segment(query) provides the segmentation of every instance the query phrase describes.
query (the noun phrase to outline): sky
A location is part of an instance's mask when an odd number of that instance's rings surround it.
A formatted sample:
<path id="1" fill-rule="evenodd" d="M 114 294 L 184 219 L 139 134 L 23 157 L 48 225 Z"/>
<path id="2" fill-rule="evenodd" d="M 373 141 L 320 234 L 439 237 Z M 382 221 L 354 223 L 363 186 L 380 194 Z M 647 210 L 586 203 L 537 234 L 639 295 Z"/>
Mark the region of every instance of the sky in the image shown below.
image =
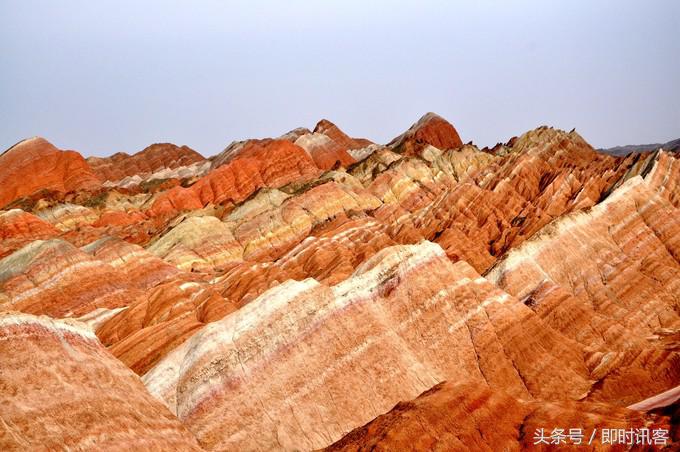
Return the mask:
<path id="1" fill-rule="evenodd" d="M 298 126 L 313 128 L 318 120 L 326 117 L 350 135 L 385 143 L 405 130 L 423 114 L 432 110 L 452 122 L 465 142 L 472 141 L 481 146 L 492 145 L 544 124 L 568 130 L 574 128 L 595 147 L 661 142 L 680 137 L 680 1 L 658 1 L 358 1 L 148 1 L 0 0 L 0 151 L 29 136 L 43 136 L 62 149 L 75 149 L 87 156 L 139 151 L 155 141 L 185 144 L 208 156 L 218 153 L 233 140 L 278 136 Z"/>

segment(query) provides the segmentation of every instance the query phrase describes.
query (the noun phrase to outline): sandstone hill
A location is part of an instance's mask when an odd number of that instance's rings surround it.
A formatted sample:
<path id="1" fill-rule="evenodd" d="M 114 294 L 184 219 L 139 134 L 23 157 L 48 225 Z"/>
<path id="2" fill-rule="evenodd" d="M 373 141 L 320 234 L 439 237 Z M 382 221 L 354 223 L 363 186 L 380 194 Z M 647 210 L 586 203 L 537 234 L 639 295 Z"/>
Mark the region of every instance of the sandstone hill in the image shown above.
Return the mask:
<path id="1" fill-rule="evenodd" d="M 386 145 L 350 136 L 328 120 L 275 137 L 236 141 L 208 160 L 186 146 L 153 145 L 136 154 L 87 159 L 37 138 L 18 143 L 0 156 L 0 428 L 0 449 L 303 450 L 518 450 L 532 447 L 536 429 L 667 429 L 669 447 L 680 446 L 680 160 L 676 153 L 656 149 L 617 156 L 598 152 L 578 134 L 541 126 L 489 149 L 463 143 L 452 123 L 430 112 Z M 598 439 L 591 446 L 597 450 L 619 449 Z"/>

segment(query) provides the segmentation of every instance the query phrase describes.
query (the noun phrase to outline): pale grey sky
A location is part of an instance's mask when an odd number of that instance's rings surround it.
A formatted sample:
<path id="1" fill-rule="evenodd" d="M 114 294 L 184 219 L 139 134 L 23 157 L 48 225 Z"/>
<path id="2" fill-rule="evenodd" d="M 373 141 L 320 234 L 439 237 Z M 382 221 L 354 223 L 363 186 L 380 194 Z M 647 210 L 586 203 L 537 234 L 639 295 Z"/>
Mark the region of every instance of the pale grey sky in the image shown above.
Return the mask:
<path id="1" fill-rule="evenodd" d="M 86 155 L 106 155 L 119 151 L 136 152 L 152 142 L 168 141 L 188 145 L 207 156 L 217 153 L 234 139 L 279 135 L 297 126 L 313 127 L 318 119 L 326 117 L 350 134 L 385 143 L 429 110 L 437 112 L 455 124 L 463 140 L 489 146 L 542 124 L 577 130 L 595 147 L 666 141 L 680 136 L 680 1 L 379 1 L 357 0 L 329 1 L 76 1 L 0 0 L 0 149 L 4 149 L 23 138 L 40 134 L 61 148 L 75 149 Z"/>

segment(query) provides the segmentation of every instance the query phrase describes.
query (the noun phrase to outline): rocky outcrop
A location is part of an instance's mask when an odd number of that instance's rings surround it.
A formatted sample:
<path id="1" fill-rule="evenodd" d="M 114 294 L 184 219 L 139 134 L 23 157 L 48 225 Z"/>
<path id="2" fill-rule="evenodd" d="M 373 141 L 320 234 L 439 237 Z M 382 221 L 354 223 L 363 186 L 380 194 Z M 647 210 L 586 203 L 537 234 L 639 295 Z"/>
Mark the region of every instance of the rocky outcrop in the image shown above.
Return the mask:
<path id="1" fill-rule="evenodd" d="M 657 429 L 669 430 L 670 418 L 635 412 L 622 408 L 613 408 L 594 403 L 556 402 L 540 402 L 517 399 L 499 391 L 493 391 L 485 385 L 462 382 L 446 382 L 435 386 L 411 401 L 400 402 L 393 409 L 362 427 L 355 429 L 325 451 L 345 451 L 368 450 L 382 451 L 401 450 L 476 450 L 483 451 L 514 450 L 542 450 L 551 446 L 557 448 L 569 448 L 588 445 L 592 450 L 605 450 L 612 446 L 602 434 L 602 428 L 630 431 L 646 429 L 650 432 Z M 553 429 L 561 430 L 563 437 L 558 434 L 552 439 Z"/>
<path id="2" fill-rule="evenodd" d="M 388 145 L 393 150 L 398 153 L 408 155 L 418 155 L 420 151 L 428 145 L 444 150 L 458 148 L 463 144 L 455 128 L 446 120 L 434 113 L 430 112 L 423 116 L 415 123 L 403 134 L 392 140 Z"/>
<path id="3" fill-rule="evenodd" d="M 207 449 L 320 448 L 341 438 L 344 433 L 387 411 L 400 400 L 410 399 L 443 380 L 459 381 L 469 379 L 503 389 L 515 397 L 578 400 L 587 395 L 593 385 L 580 345 L 546 326 L 532 310 L 479 275 L 466 263 L 451 264 L 439 246 L 426 242 L 416 246 L 391 247 L 380 252 L 359 267 L 351 278 L 331 288 L 311 280 L 287 282 L 269 291 L 223 320 L 207 325 L 145 374 L 143 380 L 151 392 L 169 406 Z"/>
<path id="4" fill-rule="evenodd" d="M 14 310 L 34 314 L 44 314 L 54 317 L 78 317 L 99 308 L 115 308 L 126 305 L 141 293 L 136 288 L 130 285 L 124 273 L 80 250 L 69 243 L 58 239 L 34 241 L 0 261 L 0 310 Z"/>
<path id="5" fill-rule="evenodd" d="M 487 278 L 531 307 L 551 327 L 583 345 L 591 375 L 599 381 L 586 398 L 593 400 L 608 400 L 626 387 L 626 396 L 618 395 L 624 403 L 632 403 L 649 395 L 649 391 L 660 392 L 674 385 L 680 375 L 680 358 L 677 347 L 665 345 L 664 337 L 680 332 L 679 298 L 680 290 L 680 239 L 677 209 L 657 193 L 650 191 L 646 183 L 639 176 L 629 180 L 604 201 L 587 212 L 575 213 L 556 220 L 529 241 L 513 250 L 490 271 Z M 643 376 L 652 371 L 655 378 Z"/>
<path id="6" fill-rule="evenodd" d="M 33 241 L 51 238 L 58 235 L 59 231 L 50 224 L 31 214 L 18 209 L 12 209 L 12 210 L 0 212 L 0 259 Z"/>
<path id="7" fill-rule="evenodd" d="M 43 138 L 35 137 L 20 142 L 0 154 L 0 203 L 0 208 L 22 197 L 31 195 L 40 190 L 66 192 L 81 190 L 95 189 L 100 185 L 100 181 L 82 156 L 74 151 L 63 151 L 57 148 Z"/>
<path id="8" fill-rule="evenodd" d="M 213 270 L 226 267 L 241 262 L 243 257 L 243 249 L 239 242 L 235 239 L 229 226 L 213 216 L 206 216 L 202 217 L 189 217 L 185 219 L 149 247 L 150 252 L 183 270 L 194 271 Z"/>
<path id="9" fill-rule="evenodd" d="M 115 450 L 143 448 L 147 450 L 201 450 L 195 439 L 164 406 L 149 395 L 136 375 L 107 351 L 84 325 L 74 321 L 61 321 L 24 314 L 0 312 L 0 370 L 1 378 L 0 404 L 4 407 L 0 411 L 0 449 L 5 450 L 91 450 Z"/>
<path id="10" fill-rule="evenodd" d="M 57 229 L 64 232 L 76 229 L 80 227 L 95 223 L 99 218 L 98 213 L 92 209 L 76 204 L 66 203 L 64 204 L 58 204 L 54 206 L 37 211 L 37 216 L 53 225 Z"/>
<path id="11" fill-rule="evenodd" d="M 154 203 L 151 209 L 152 215 L 169 215 L 184 210 L 199 209 L 209 204 L 234 204 L 242 202 L 258 189 L 266 187 L 275 188 L 297 181 L 306 181 L 317 177 L 321 172 L 315 165 L 312 159 L 302 148 L 285 140 L 272 140 L 263 144 L 246 149 L 239 153 L 237 157 L 209 173 L 188 188 L 178 187 L 161 194 Z"/>
<path id="12" fill-rule="evenodd" d="M 352 138 L 346 134 L 334 124 L 328 120 L 322 118 L 316 125 L 314 129 L 314 133 L 320 133 L 326 135 L 334 142 L 344 149 L 349 150 L 354 150 L 364 148 L 374 143 L 364 138 Z"/>
<path id="13" fill-rule="evenodd" d="M 139 374 L 143 374 L 207 323 L 217 320 L 236 310 L 236 306 L 227 301 L 208 285 L 184 276 L 158 285 L 136 300 L 124 310 L 115 313 L 103 322 L 97 330 L 97 334 L 103 343 L 108 346 L 111 353 Z"/>
<path id="14" fill-rule="evenodd" d="M 187 146 L 179 146 L 169 143 L 157 143 L 149 146 L 133 155 L 120 152 L 108 157 L 90 157 L 86 161 L 102 181 L 117 182 L 128 177 L 149 175 L 164 170 L 172 170 L 202 162 L 206 160 L 197 152 Z"/>
<path id="15" fill-rule="evenodd" d="M 356 161 L 351 157 L 346 148 L 323 133 L 311 133 L 299 137 L 294 143 L 303 148 L 312 158 L 317 166 L 323 170 L 327 170 L 341 167 L 347 167 Z"/>
<path id="16" fill-rule="evenodd" d="M 321 121 L 313 132 L 300 127 L 279 138 L 235 142 L 216 157 L 173 168 L 172 162 L 90 189 L 35 191 L 10 204 L 22 208 L 0 212 L 0 310 L 76 318 L 93 331 L 110 354 L 142 378 L 149 391 L 166 405 L 206 449 L 310 449 L 331 446 L 401 448 L 406 444 L 446 448 L 525 448 L 534 428 L 558 428 L 560 418 L 587 426 L 636 428 L 641 425 L 667 426 L 674 409 L 666 403 L 680 383 L 680 278 L 679 249 L 680 165 L 675 154 L 661 151 L 618 158 L 596 152 L 579 134 L 542 126 L 489 149 L 462 144 L 452 125 L 430 113 L 387 146 L 349 137 L 328 121 Z"/>
<path id="17" fill-rule="evenodd" d="M 80 248 L 97 260 L 114 268 L 124 276 L 128 286 L 139 289 L 148 289 L 168 280 L 178 277 L 181 273 L 177 268 L 166 261 L 155 256 L 152 252 L 139 246 L 114 237 L 105 237 Z"/>

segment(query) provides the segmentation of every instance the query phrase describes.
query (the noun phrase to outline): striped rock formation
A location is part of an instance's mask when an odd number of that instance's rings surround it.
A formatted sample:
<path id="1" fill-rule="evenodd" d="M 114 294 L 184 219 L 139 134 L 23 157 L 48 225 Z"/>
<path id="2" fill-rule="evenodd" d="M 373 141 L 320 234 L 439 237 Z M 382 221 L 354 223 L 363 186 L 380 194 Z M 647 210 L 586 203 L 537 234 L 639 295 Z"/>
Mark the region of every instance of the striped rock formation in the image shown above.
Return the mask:
<path id="1" fill-rule="evenodd" d="M 423 116 L 415 123 L 403 134 L 397 137 L 387 145 L 396 152 L 408 155 L 416 155 L 424 148 L 429 145 L 444 150 L 461 147 L 463 144 L 455 128 L 446 120 L 434 113 L 430 112 Z"/>
<path id="2" fill-rule="evenodd" d="M 136 176 L 147 176 L 162 170 L 172 170 L 183 167 L 187 167 L 205 160 L 199 153 L 186 146 L 179 146 L 169 143 L 157 143 L 149 146 L 133 155 L 120 152 L 106 158 L 96 157 L 87 158 L 87 162 L 93 170 L 103 182 L 119 182 L 127 177 Z"/>
<path id="3" fill-rule="evenodd" d="M 99 308 L 111 309 L 127 305 L 130 301 L 140 294 L 138 290 L 130 285 L 122 272 L 116 270 L 110 265 L 95 259 L 87 253 L 60 239 L 34 241 L 0 261 L 0 309 L 19 311 L 34 314 L 44 314 L 54 317 L 78 317 Z"/>
<path id="4" fill-rule="evenodd" d="M 591 375 L 599 381 L 588 395 L 589 400 L 608 400 L 616 394 L 624 403 L 632 403 L 649 395 L 649 391 L 662 392 L 680 379 L 680 346 L 664 341 L 664 337 L 680 332 L 680 236 L 678 232 L 678 210 L 662 196 L 650 190 L 644 180 L 638 176 L 627 181 L 604 201 L 587 212 L 574 213 L 556 220 L 529 241 L 512 251 L 492 269 L 487 278 L 531 307 L 551 327 L 583 345 Z M 649 371 L 654 372 L 654 379 L 649 378 Z M 625 387 L 625 396 L 619 393 Z"/>
<path id="5" fill-rule="evenodd" d="M 64 192 L 95 189 L 100 185 L 100 180 L 81 155 L 74 151 L 63 151 L 57 148 L 43 138 L 35 137 L 20 142 L 0 154 L 0 203 L 1 209 L 13 201 L 41 190 Z"/>
<path id="6" fill-rule="evenodd" d="M 39 240 L 51 238 L 58 235 L 59 231 L 50 224 L 31 214 L 18 209 L 13 209 L 8 211 L 0 211 L 0 258 L 12 253 L 27 244 L 35 240 Z"/>
<path id="7" fill-rule="evenodd" d="M 195 439 L 167 409 L 148 394 L 137 376 L 102 347 L 95 335 L 82 324 L 72 321 L 61 321 L 19 313 L 1 312 L 0 317 L 0 404 L 2 408 L 0 412 L 0 450 L 113 450 L 134 449 L 157 450 L 201 450 Z"/>
<path id="8" fill-rule="evenodd" d="M 411 401 L 400 402 L 393 409 L 364 426 L 354 430 L 325 450 L 330 451 L 345 451 L 368 450 L 382 451 L 401 450 L 463 450 L 496 451 L 543 450 L 551 447 L 568 449 L 588 446 L 590 450 L 607 450 L 611 448 L 606 435 L 602 433 L 603 428 L 626 431 L 647 431 L 647 438 L 651 441 L 654 430 L 670 430 L 670 418 L 591 403 L 557 402 L 539 402 L 516 399 L 500 391 L 490 390 L 486 385 L 446 382 L 435 386 Z M 564 436 L 559 445 L 553 443 L 552 431 L 560 428 Z"/>
<path id="9" fill-rule="evenodd" d="M 582 400 L 598 387 L 615 381 L 607 400 L 616 405 L 629 394 L 623 385 L 617 386 L 617 371 L 595 378 L 582 345 L 548 326 L 545 322 L 521 301 L 497 288 L 462 261 L 452 265 L 441 248 L 427 241 L 417 245 L 388 247 L 360 265 L 351 278 L 330 288 L 311 279 L 279 285 L 224 319 L 208 325 L 168 355 L 144 375 L 143 381 L 209 449 L 262 450 L 277 448 L 307 450 L 322 447 L 340 439 L 342 435 L 390 409 L 397 401 L 409 399 L 444 380 L 459 381 L 468 379 L 503 390 L 513 397 L 546 400 Z M 655 360 L 668 366 L 657 368 L 638 367 L 637 373 L 651 380 L 664 376 L 680 356 L 675 351 Z M 680 375 L 672 375 L 664 383 L 678 385 Z M 645 396 L 653 395 L 657 386 L 647 386 Z M 618 364 L 625 372 L 627 363 Z"/>
<path id="10" fill-rule="evenodd" d="M 310 180 L 320 175 L 321 171 L 317 168 L 309 155 L 301 148 L 285 140 L 271 140 L 265 144 L 241 152 L 237 157 L 206 175 L 189 188 L 177 187 L 163 193 L 155 201 L 151 209 L 152 215 L 171 215 L 184 210 L 200 209 L 209 204 L 228 204 L 233 205 L 243 201 L 260 188 L 277 188 L 293 182 Z"/>
<path id="11" fill-rule="evenodd" d="M 386 146 L 348 136 L 330 122 L 322 119 L 313 130 L 298 128 L 280 137 L 236 142 L 209 160 L 184 161 L 182 148 L 150 148 L 134 156 L 88 160 L 106 178 L 124 177 L 75 189 L 55 184 L 23 191 L 0 216 L 0 310 L 78 319 L 118 361 L 142 378 L 149 392 L 163 402 L 204 448 L 253 450 L 322 448 L 327 446 L 397 448 L 457 431 L 457 442 L 443 442 L 440 447 L 515 448 L 528 446 L 528 428 L 557 422 L 557 415 L 584 425 L 636 427 L 642 422 L 676 429 L 672 397 L 662 396 L 680 384 L 680 242 L 680 164 L 676 154 L 660 151 L 617 157 L 597 153 L 578 133 L 540 127 L 489 149 L 462 143 L 451 123 L 430 113 Z M 439 434 L 421 435 L 401 408 L 388 414 L 398 402 L 413 403 L 424 417 L 451 402 L 461 414 L 422 427 Z M 512 411 L 498 418 L 498 432 L 489 432 L 488 418 L 500 405 Z M 9 168 L 8 187 L 21 186 L 19 166 Z M 624 409 L 641 406 L 637 414 Z M 16 147 L 4 154 L 16 157 Z"/>
<path id="12" fill-rule="evenodd" d="M 300 136 L 294 143 L 301 147 L 311 156 L 315 163 L 315 165 L 323 170 L 327 170 L 341 166 L 346 167 L 355 162 L 355 159 L 349 154 L 347 149 L 323 133 L 311 133 Z"/>

